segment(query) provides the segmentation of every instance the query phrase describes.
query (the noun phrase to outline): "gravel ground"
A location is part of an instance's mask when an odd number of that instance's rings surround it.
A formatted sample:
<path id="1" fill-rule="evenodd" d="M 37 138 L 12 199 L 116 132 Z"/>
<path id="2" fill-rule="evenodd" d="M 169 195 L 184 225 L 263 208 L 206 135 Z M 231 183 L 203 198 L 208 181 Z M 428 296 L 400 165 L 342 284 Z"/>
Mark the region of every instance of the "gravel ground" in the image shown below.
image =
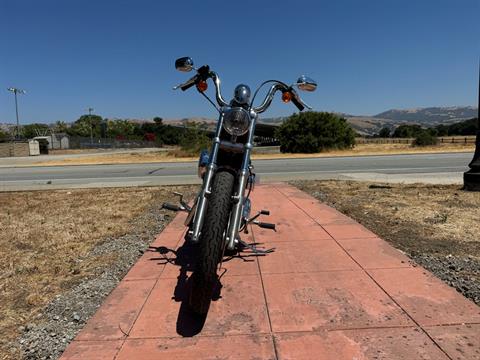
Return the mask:
<path id="1" fill-rule="evenodd" d="M 130 268 L 146 250 L 157 234 L 161 232 L 171 219 L 170 215 L 160 208 L 162 204 L 156 204 L 147 211 L 132 221 L 135 225 L 131 232 L 118 238 L 108 238 L 101 244 L 95 248 L 89 256 L 94 256 L 115 253 L 119 259 L 115 263 L 94 276 L 81 282 L 65 293 L 56 297 L 33 322 L 21 327 L 22 335 L 19 340 L 25 359 L 57 359 L 102 303 L 108 294 L 114 289 Z M 191 194 L 184 194 L 189 198 Z"/>
<path id="2" fill-rule="evenodd" d="M 331 181 L 293 181 L 292 184 L 323 202 L 354 219 L 402 251 L 415 262 L 428 270 L 480 306 L 480 225 L 478 224 L 480 212 L 480 194 L 463 191 L 454 185 L 429 185 L 375 184 L 359 182 Z"/>
<path id="3" fill-rule="evenodd" d="M 477 278 L 480 278 L 480 261 L 472 256 L 465 256 L 467 257 L 449 255 L 445 256 L 438 256 L 427 254 L 410 253 L 409 255 L 414 261 L 430 271 L 449 285 L 453 287 L 465 296 L 473 301 L 480 306 L 480 283 Z"/>

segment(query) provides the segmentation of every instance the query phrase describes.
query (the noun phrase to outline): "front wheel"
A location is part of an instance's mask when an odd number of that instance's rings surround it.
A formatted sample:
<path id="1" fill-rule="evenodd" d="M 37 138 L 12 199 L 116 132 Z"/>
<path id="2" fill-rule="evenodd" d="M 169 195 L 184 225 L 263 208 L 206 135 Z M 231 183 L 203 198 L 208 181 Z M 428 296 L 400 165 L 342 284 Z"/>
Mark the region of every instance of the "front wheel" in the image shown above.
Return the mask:
<path id="1" fill-rule="evenodd" d="M 209 308 L 214 289 L 217 283 L 217 267 L 223 255 L 225 241 L 224 236 L 228 223 L 232 202 L 231 198 L 233 190 L 235 178 L 233 174 L 227 171 L 220 171 L 215 174 L 205 216 L 200 239 L 200 252 L 196 268 L 192 276 L 192 286 L 190 296 L 190 306 L 193 311 L 200 314 L 206 314 Z"/>

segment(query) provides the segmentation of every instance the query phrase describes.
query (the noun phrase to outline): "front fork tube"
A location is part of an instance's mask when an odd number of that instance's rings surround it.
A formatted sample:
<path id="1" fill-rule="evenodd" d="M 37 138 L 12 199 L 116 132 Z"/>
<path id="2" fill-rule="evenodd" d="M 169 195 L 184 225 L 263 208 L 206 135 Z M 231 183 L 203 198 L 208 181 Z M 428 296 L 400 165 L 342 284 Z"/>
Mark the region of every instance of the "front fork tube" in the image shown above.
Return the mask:
<path id="1" fill-rule="evenodd" d="M 223 124 L 223 113 L 219 119 L 213 144 L 203 183 L 202 188 L 198 197 L 198 202 L 196 211 L 193 222 L 193 227 L 190 234 L 190 240 L 195 243 L 199 243 L 200 233 L 203 225 L 208 197 L 210 193 L 212 180 L 216 170 L 216 165 L 220 142 L 220 135 Z"/>
<path id="2" fill-rule="evenodd" d="M 246 182 L 248 177 L 247 170 L 242 169 L 239 177 L 237 195 L 233 196 L 233 206 L 230 219 L 230 225 L 227 238 L 227 246 L 229 250 L 233 250 L 235 246 L 235 240 L 240 226 L 243 204 L 245 189 Z"/>
<path id="3" fill-rule="evenodd" d="M 256 116 L 253 116 L 249 131 L 249 137 L 247 142 L 245 145 L 245 150 L 241 170 L 239 176 L 238 185 L 236 193 L 232 198 L 233 200 L 233 206 L 230 218 L 227 236 L 227 248 L 232 251 L 235 247 L 235 242 L 241 223 L 241 219 L 244 202 L 244 199 L 246 184 L 249 174 L 250 159 L 250 155 L 253 148 L 253 139 L 256 122 Z"/>

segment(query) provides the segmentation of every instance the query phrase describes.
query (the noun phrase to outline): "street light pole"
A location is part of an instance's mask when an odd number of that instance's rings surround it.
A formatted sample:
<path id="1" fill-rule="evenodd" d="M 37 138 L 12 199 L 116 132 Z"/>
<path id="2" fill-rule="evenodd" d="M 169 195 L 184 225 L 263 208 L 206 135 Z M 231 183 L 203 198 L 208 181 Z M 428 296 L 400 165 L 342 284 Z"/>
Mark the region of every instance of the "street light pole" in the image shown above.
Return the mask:
<path id="1" fill-rule="evenodd" d="M 94 144 L 93 143 L 93 126 L 91 118 L 91 114 L 94 109 L 90 107 L 88 108 L 89 116 L 90 132 L 90 145 Z"/>
<path id="2" fill-rule="evenodd" d="M 18 107 L 17 94 L 24 94 L 27 92 L 23 90 L 17 88 L 12 87 L 7 89 L 7 90 L 13 92 L 14 94 L 15 101 L 16 119 L 16 138 L 18 141 L 19 137 L 19 118 Z"/>
<path id="3" fill-rule="evenodd" d="M 464 173 L 464 186 L 465 190 L 474 191 L 480 191 L 480 61 L 479 63 L 479 85 L 477 117 L 477 127 L 476 146 L 474 155 L 472 160 L 468 166 L 470 167 L 470 170 Z"/>

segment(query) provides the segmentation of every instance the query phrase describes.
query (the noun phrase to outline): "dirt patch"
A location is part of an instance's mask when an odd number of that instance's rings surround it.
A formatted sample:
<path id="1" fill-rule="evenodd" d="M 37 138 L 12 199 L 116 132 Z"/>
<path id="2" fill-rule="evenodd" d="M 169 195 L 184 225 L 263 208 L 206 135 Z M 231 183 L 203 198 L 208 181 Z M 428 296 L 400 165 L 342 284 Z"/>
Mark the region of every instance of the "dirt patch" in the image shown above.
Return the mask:
<path id="1" fill-rule="evenodd" d="M 172 191 L 184 192 L 189 197 L 193 197 L 195 186 L 168 187 L 44 191 L 30 192 L 0 193 L 0 305 L 0 359 L 18 359 L 22 357 L 30 359 L 54 359 L 58 356 L 145 249 L 170 220 L 169 213 L 159 208 L 164 201 L 173 201 Z"/>
<path id="2" fill-rule="evenodd" d="M 378 184 L 362 182 L 334 181 L 296 181 L 291 183 L 354 219 L 405 253 L 418 263 L 426 268 L 467 297 L 480 305 L 480 193 L 463 191 L 458 185 L 428 185 Z"/>

